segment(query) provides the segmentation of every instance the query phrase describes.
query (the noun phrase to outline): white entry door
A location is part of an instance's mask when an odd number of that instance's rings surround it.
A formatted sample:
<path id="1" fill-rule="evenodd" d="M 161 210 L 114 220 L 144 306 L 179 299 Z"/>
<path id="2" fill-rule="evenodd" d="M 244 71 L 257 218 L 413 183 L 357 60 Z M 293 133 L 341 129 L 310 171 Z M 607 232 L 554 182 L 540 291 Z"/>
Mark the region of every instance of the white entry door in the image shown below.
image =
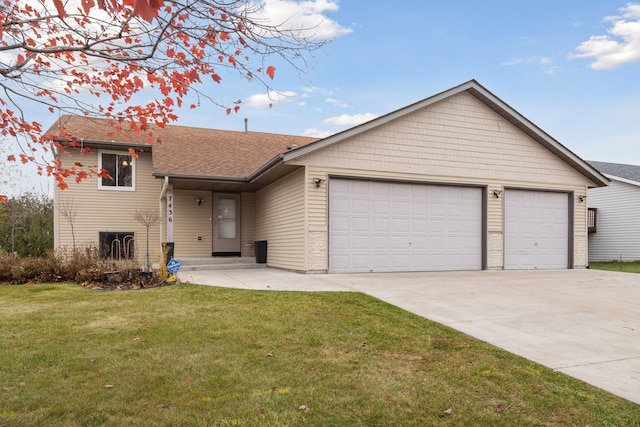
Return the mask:
<path id="1" fill-rule="evenodd" d="M 517 190 L 504 191 L 505 224 L 504 235 L 504 269 L 565 269 L 569 267 L 569 197 L 567 193 L 560 193 L 539 191 Z"/>
<path id="2" fill-rule="evenodd" d="M 342 179 L 329 179 L 329 270 L 333 272 L 433 271 L 444 270 L 481 270 L 482 264 L 482 190 L 478 188 L 400 183 Z"/>

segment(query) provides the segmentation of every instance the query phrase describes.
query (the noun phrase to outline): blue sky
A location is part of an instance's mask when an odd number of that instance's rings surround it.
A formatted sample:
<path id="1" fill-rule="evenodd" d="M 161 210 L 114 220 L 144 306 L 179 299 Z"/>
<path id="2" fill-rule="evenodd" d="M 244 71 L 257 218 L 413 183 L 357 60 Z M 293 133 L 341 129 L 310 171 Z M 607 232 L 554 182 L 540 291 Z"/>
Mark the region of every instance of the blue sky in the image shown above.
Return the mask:
<path id="1" fill-rule="evenodd" d="M 439 1 L 367 2 L 322 0 L 314 2 L 319 6 L 332 5 L 323 11 L 325 18 L 341 26 L 341 32 L 330 45 L 314 55 L 315 66 L 301 78 L 279 66 L 273 85 L 278 92 L 289 95 L 270 108 L 249 103 L 258 88 L 241 83 L 225 87 L 221 95 L 242 97 L 244 102 L 239 114 L 230 116 L 208 109 L 185 112 L 179 124 L 242 130 L 244 117 L 248 117 L 250 130 L 320 136 L 337 132 L 368 118 L 384 114 L 474 78 L 526 117 L 583 158 L 593 160 L 640 164 L 640 2 L 583 0 L 579 2 L 562 0 L 529 2 L 513 1 Z"/>
<path id="2" fill-rule="evenodd" d="M 488 1 L 457 1 L 406 0 L 401 2 L 338 0 L 309 0 L 296 3 L 291 0 L 271 0 L 271 5 L 265 13 L 280 17 L 296 13 L 291 22 L 320 22 L 318 29 L 326 36 L 335 37 L 333 42 L 311 56 L 312 68 L 301 76 L 277 61 L 270 108 L 266 107 L 264 88 L 225 76 L 222 84 L 206 89 L 215 98 L 226 105 L 239 98 L 243 100 L 240 113 L 228 116 L 217 107 L 203 103 L 200 109 L 182 111 L 178 124 L 243 131 L 244 118 L 249 118 L 249 130 L 313 136 L 325 136 L 420 100 L 474 78 L 534 123 L 584 159 L 635 164 L 640 165 L 640 2 L 590 0 Z M 45 127 L 54 122 L 54 116 L 43 119 Z"/>

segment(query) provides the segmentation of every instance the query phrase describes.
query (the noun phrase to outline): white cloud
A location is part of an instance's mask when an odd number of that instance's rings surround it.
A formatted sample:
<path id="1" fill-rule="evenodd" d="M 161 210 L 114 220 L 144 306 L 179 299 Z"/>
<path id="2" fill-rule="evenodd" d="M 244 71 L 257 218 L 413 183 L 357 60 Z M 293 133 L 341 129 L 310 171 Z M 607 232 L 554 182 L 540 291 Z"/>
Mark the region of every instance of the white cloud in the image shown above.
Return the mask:
<path id="1" fill-rule="evenodd" d="M 302 36 L 318 40 L 334 38 L 351 33 L 351 29 L 342 26 L 325 15 L 331 12 L 337 12 L 339 7 L 336 1 L 328 0 L 309 0 L 300 2 L 291 0 L 266 0 L 262 6 L 255 13 L 251 13 L 251 18 L 261 20 L 267 24 L 277 26 L 284 30 L 298 32 Z"/>
<path id="2" fill-rule="evenodd" d="M 348 108 L 351 106 L 350 105 L 343 101 L 333 98 L 327 98 L 326 97 L 325 102 L 333 105 L 337 107 L 344 108 Z"/>
<path id="3" fill-rule="evenodd" d="M 269 107 L 270 105 L 281 104 L 285 104 L 293 102 L 297 96 L 296 92 L 290 91 L 279 92 L 277 91 L 271 91 L 268 93 L 256 94 L 248 97 L 247 101 L 250 106 L 259 108 L 262 107 Z"/>
<path id="4" fill-rule="evenodd" d="M 612 26 L 608 31 L 608 35 L 591 36 L 588 40 L 581 43 L 576 49 L 578 53 L 569 55 L 570 59 L 583 58 L 594 59 L 589 65 L 590 68 L 598 70 L 616 68 L 622 65 L 640 61 L 640 4 L 628 3 L 626 7 L 620 8 L 621 15 L 606 17 L 604 22 L 611 22 Z"/>
<path id="5" fill-rule="evenodd" d="M 324 123 L 335 126 L 341 126 L 339 127 L 348 126 L 353 126 L 361 124 L 369 121 L 374 119 L 379 116 L 371 113 L 362 113 L 360 114 L 349 115 L 345 114 L 335 117 L 328 118 L 324 120 Z"/>
<path id="6" fill-rule="evenodd" d="M 547 74 L 553 74 L 559 69 L 553 65 L 553 59 L 549 57 L 533 56 L 529 56 L 527 57 L 519 57 L 506 61 L 501 64 L 503 66 L 509 66 L 528 65 L 539 66 L 542 71 Z"/>
<path id="7" fill-rule="evenodd" d="M 325 138 L 334 134 L 335 132 L 328 131 L 324 130 L 320 130 L 313 128 L 309 128 L 311 129 L 306 129 L 303 133 L 304 137 L 305 136 L 320 138 Z"/>

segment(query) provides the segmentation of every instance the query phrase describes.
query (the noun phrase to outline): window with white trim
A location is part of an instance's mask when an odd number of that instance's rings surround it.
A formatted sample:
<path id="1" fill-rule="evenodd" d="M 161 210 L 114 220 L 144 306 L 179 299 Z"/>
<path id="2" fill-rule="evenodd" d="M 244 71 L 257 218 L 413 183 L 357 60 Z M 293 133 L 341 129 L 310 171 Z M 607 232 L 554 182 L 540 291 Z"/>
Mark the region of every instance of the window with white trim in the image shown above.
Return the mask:
<path id="1" fill-rule="evenodd" d="M 119 190 L 130 191 L 135 190 L 135 160 L 131 154 L 123 152 L 111 151 L 99 151 L 99 167 L 107 171 L 109 175 L 101 177 L 99 181 L 99 189 Z"/>

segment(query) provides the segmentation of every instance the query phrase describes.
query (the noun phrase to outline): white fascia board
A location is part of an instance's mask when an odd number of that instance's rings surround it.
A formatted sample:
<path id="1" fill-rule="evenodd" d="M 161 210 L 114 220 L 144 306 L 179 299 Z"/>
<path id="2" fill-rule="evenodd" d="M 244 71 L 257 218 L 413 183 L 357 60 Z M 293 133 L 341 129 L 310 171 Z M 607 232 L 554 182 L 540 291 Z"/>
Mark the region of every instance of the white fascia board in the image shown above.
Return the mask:
<path id="1" fill-rule="evenodd" d="M 609 174 L 603 173 L 604 176 L 611 180 L 613 180 L 621 182 L 640 187 L 640 182 L 628 179 L 613 175 Z"/>

